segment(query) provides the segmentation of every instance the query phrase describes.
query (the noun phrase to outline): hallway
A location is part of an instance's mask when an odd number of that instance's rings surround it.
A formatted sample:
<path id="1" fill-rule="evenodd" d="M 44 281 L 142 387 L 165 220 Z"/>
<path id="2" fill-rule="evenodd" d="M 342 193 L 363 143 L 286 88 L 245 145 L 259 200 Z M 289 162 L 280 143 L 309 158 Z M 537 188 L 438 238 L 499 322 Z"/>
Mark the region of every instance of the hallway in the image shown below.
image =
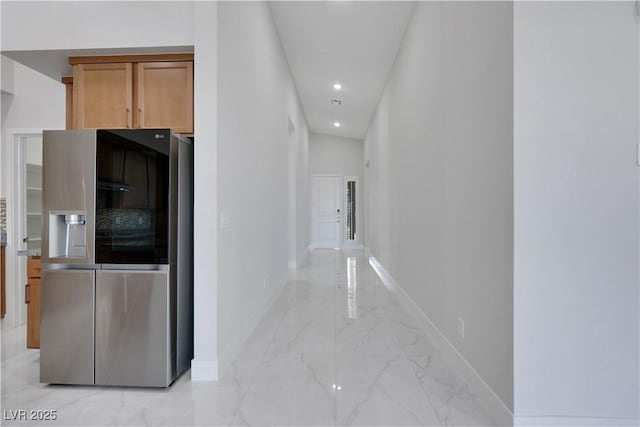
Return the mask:
<path id="1" fill-rule="evenodd" d="M 316 250 L 286 285 L 279 297 L 245 345 L 237 358 L 218 383 L 191 382 L 188 372 L 168 390 L 108 388 L 42 385 L 38 380 L 38 350 L 30 350 L 17 354 L 10 347 L 23 345 L 9 334 L 3 334 L 2 388 L 12 392 L 3 394 L 2 407 L 6 409 L 57 409 L 57 420 L 50 424 L 71 425 L 377 425 L 493 425 L 491 421 L 462 381 L 447 365 L 427 336 L 388 288 L 379 280 L 363 251 Z"/>

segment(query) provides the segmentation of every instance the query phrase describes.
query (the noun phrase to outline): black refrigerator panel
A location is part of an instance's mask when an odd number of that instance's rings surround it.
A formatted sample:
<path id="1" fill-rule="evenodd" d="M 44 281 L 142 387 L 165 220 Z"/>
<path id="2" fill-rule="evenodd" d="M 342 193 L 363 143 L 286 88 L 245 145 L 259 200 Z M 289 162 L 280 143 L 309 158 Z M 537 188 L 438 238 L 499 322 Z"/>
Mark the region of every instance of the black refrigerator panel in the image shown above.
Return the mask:
<path id="1" fill-rule="evenodd" d="M 97 130 L 96 176 L 96 264 L 169 264 L 169 259 L 169 159 L 171 135 L 168 131 L 148 130 L 125 131 Z"/>

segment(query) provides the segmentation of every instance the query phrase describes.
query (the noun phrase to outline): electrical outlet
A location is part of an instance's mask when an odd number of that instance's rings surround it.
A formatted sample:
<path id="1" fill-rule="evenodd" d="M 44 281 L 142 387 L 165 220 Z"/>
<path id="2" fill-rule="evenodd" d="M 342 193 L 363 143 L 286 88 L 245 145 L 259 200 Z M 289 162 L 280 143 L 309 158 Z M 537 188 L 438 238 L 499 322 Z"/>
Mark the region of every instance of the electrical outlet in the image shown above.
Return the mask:
<path id="1" fill-rule="evenodd" d="M 121 224 L 121 218 L 120 216 L 116 216 L 115 221 L 116 219 L 116 224 L 119 224 L 117 225 Z"/>
<path id="2" fill-rule="evenodd" d="M 460 317 L 458 319 L 458 333 L 460 337 L 464 339 L 465 333 L 464 323 L 464 319 Z"/>

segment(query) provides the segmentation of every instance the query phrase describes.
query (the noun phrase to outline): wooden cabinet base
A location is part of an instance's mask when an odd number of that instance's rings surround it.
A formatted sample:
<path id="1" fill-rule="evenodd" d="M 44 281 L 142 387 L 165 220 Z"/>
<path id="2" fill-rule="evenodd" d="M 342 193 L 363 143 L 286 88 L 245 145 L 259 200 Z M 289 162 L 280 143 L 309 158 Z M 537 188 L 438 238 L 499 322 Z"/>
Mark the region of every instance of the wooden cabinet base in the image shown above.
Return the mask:
<path id="1" fill-rule="evenodd" d="M 40 299 L 41 289 L 41 262 L 40 257 L 28 257 L 27 262 L 28 282 L 25 288 L 25 300 L 27 307 L 27 348 L 36 349 L 40 348 L 40 319 L 41 303 Z"/>

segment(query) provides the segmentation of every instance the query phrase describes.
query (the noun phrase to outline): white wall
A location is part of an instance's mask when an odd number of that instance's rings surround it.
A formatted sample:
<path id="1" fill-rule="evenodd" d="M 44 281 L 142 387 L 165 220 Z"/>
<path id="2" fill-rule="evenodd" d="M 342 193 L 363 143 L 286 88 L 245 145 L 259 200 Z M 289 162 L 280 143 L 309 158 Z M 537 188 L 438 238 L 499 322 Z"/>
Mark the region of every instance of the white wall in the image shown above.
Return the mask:
<path id="1" fill-rule="evenodd" d="M 0 56 L 1 62 L 1 92 L 11 94 L 14 92 L 14 67 L 12 61 L 4 56 Z"/>
<path id="2" fill-rule="evenodd" d="M 636 164 L 636 146 L 639 140 L 639 21 L 632 2 L 515 2 L 515 303 L 515 417 L 536 417 L 534 425 L 553 425 L 569 423 L 572 416 L 580 419 L 576 424 L 619 425 L 625 420 L 598 420 L 585 417 L 636 418 L 631 424 L 638 425 L 640 395 L 639 348 L 639 170 Z"/>
<path id="3" fill-rule="evenodd" d="M 365 138 L 365 160 L 371 165 L 365 172 L 367 245 L 385 268 L 509 408 L 513 408 L 513 313 L 513 239 L 512 4 L 505 2 L 418 2 L 377 111 Z M 457 334 L 457 317 L 465 320 L 465 339 Z"/>
<path id="4" fill-rule="evenodd" d="M 303 126 L 300 132 L 297 154 L 296 169 L 296 240 L 295 244 L 296 250 L 296 262 L 298 266 L 305 261 L 311 241 L 311 195 L 310 168 L 309 164 L 310 160 L 309 133 L 304 117 L 299 117 L 297 121 Z"/>
<path id="5" fill-rule="evenodd" d="M 288 142 L 289 146 L 289 268 L 298 268 L 305 262 L 309 254 L 310 237 L 311 205 L 309 165 L 309 134 L 304 117 L 298 116 L 295 125 L 292 120 L 289 130 Z"/>
<path id="6" fill-rule="evenodd" d="M 218 150 L 217 142 L 218 98 L 217 76 L 218 68 L 218 5 L 213 2 L 198 2 L 195 6 L 194 21 L 193 25 L 195 58 L 194 65 L 194 207 L 194 285 L 194 359 L 192 363 L 191 378 L 195 380 L 214 380 L 218 378 L 218 344 L 217 340 L 218 318 L 218 273 L 219 269 L 218 246 Z"/>
<path id="7" fill-rule="evenodd" d="M 3 85 L 1 94 L 0 173 L 0 197 L 7 198 L 7 228 L 8 238 L 6 250 L 7 257 L 6 261 L 7 299 L 8 303 L 7 320 L 9 325 L 16 326 L 24 323 L 25 316 L 24 295 L 25 258 L 16 258 L 16 254 L 21 245 L 18 238 L 16 209 L 20 202 L 12 197 L 13 180 L 17 173 L 17 166 L 14 161 L 18 154 L 18 146 L 14 144 L 13 132 L 29 131 L 38 132 L 44 129 L 65 129 L 65 88 L 63 84 L 2 56 L 2 79 Z"/>
<path id="8" fill-rule="evenodd" d="M 2 169 L 0 176 L 0 196 L 8 198 L 7 203 L 10 208 L 12 201 L 10 197 L 10 187 L 12 180 L 11 174 L 12 166 L 8 157 L 11 152 L 9 145 L 11 141 L 7 139 L 7 131 L 22 130 L 65 129 L 65 88 L 63 84 L 9 59 L 2 56 L 2 73 L 4 85 L 1 95 L 1 127 L 0 162 Z M 10 79 L 4 78 L 5 74 L 12 77 Z"/>
<path id="9" fill-rule="evenodd" d="M 218 65 L 218 158 L 219 220 L 227 219 L 227 226 L 219 231 L 218 318 L 218 356 L 223 370 L 257 322 L 256 314 L 261 312 L 269 298 L 271 292 L 284 282 L 288 273 L 288 133 L 290 116 L 303 145 L 306 127 L 289 71 L 267 2 L 225 2 L 218 5 Z"/>
<path id="10" fill-rule="evenodd" d="M 362 177 L 363 173 L 363 141 L 358 139 L 346 138 L 323 134 L 310 133 L 310 171 L 311 175 L 331 175 L 354 176 Z"/>
<path id="11" fill-rule="evenodd" d="M 2 50 L 25 50 L 119 48 L 193 45 L 193 11 L 195 2 L 164 2 L 126 1 L 120 2 L 98 1 L 47 1 L 41 2 L 3 1 L 1 5 L 2 11 Z"/>
<path id="12" fill-rule="evenodd" d="M 12 60 L 3 57 L 3 75 L 6 73 L 13 76 L 13 93 L 2 92 L 2 126 L 3 130 L 7 128 L 55 129 L 65 129 L 65 88 L 63 84 L 45 76 Z"/>

